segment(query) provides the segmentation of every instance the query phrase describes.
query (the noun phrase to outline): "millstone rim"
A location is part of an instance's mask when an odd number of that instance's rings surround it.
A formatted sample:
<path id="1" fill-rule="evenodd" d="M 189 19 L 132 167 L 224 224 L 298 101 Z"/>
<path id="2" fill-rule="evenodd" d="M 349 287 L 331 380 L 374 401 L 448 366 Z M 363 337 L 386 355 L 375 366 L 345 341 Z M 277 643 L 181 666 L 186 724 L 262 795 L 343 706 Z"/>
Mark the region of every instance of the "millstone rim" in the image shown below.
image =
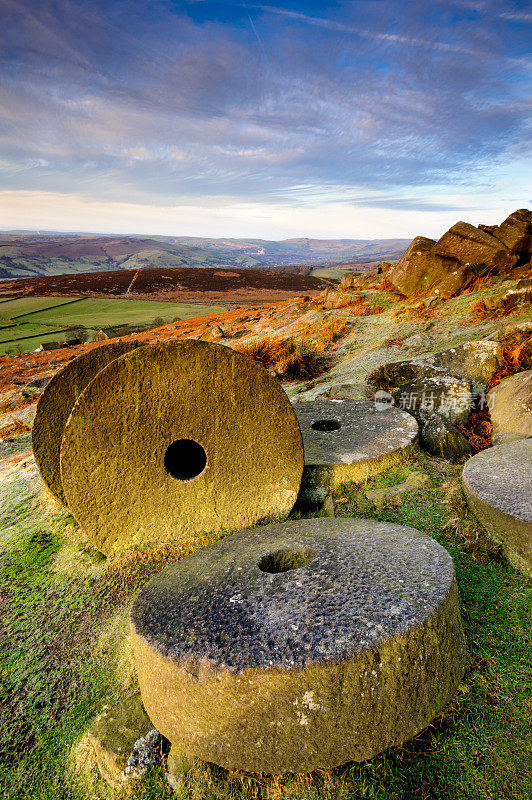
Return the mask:
<path id="1" fill-rule="evenodd" d="M 527 456 L 532 470 L 532 439 L 523 439 L 491 447 L 471 457 L 466 463 L 463 470 L 463 481 L 469 491 L 473 492 L 482 500 L 500 511 L 532 525 L 532 482 L 530 478 L 530 469 L 524 472 L 522 459 Z M 516 485 L 528 489 L 529 493 L 527 497 L 522 491 L 516 493 Z"/>
<path id="2" fill-rule="evenodd" d="M 240 672 L 248 669 L 302 667 L 334 661 L 374 647 L 404 633 L 412 625 L 423 624 L 448 594 L 455 579 L 453 562 L 447 551 L 427 535 L 410 527 L 373 520 L 319 518 L 268 525 L 252 531 L 243 531 L 208 546 L 171 565 L 150 580 L 135 598 L 131 613 L 132 627 L 163 655 L 171 659 L 208 662 L 212 668 Z M 269 573 L 261 566 L 267 559 L 291 559 L 299 563 Z M 218 643 L 218 628 L 229 630 L 225 651 Z M 178 607 L 180 623 L 177 636 L 172 628 Z M 270 646 L 256 649 L 257 640 L 271 642 Z M 304 642 L 294 644 L 304 627 Z M 182 633 L 190 628 L 192 639 Z M 382 587 L 382 597 L 374 588 Z M 350 628 L 348 638 L 342 631 Z M 320 642 L 315 651 L 312 642 Z"/>
<path id="3" fill-rule="evenodd" d="M 166 542 L 188 540 L 205 533 L 234 530 L 260 522 L 286 518 L 295 501 L 303 467 L 303 449 L 299 427 L 285 392 L 269 373 L 247 357 L 223 345 L 187 340 L 149 344 L 120 358 L 99 374 L 77 401 L 66 427 L 61 453 L 63 483 L 70 510 L 96 546 L 107 555 L 134 547 L 155 546 Z M 205 467 L 186 478 L 190 464 L 177 465 L 177 478 L 164 466 L 165 454 L 172 444 L 186 440 L 200 447 L 206 454 Z"/>
<path id="4" fill-rule="evenodd" d="M 403 595 L 417 615 L 405 615 L 406 624 L 391 631 L 385 624 L 394 611 L 395 595 L 389 593 L 390 573 L 398 579 L 405 567 L 400 557 L 392 564 L 376 530 L 386 524 L 375 521 L 321 518 L 268 526 L 258 531 L 260 539 L 245 531 L 210 546 L 163 571 L 143 588 L 134 602 L 131 614 L 131 638 L 143 703 L 155 726 L 169 739 L 175 752 L 233 769 L 274 773 L 304 772 L 367 759 L 393 745 L 401 744 L 426 727 L 451 699 L 463 675 L 467 657 L 452 562 L 448 553 L 423 533 L 396 525 L 387 525 L 389 546 L 405 535 L 402 552 L 414 558 L 406 572 L 417 585 L 413 603 L 408 584 Z M 323 578 L 335 580 L 335 571 L 320 576 L 324 546 L 333 555 L 342 549 L 342 533 L 364 527 L 368 533 L 366 548 L 359 548 L 358 585 L 364 588 L 367 615 L 378 597 L 387 602 L 387 612 L 370 622 L 376 635 L 371 644 L 357 649 L 349 638 L 349 626 L 353 624 L 353 606 L 341 615 L 350 588 L 352 602 L 359 603 L 355 584 L 328 593 L 339 602 L 315 606 L 312 616 L 303 607 L 304 625 L 293 612 L 308 588 L 304 575 L 317 577 L 324 598 L 329 588 Z M 308 644 L 312 651 L 304 663 L 290 657 L 290 639 L 275 638 L 280 629 L 299 638 L 302 653 Z M 256 559 L 262 554 L 284 561 L 284 569 L 261 573 Z M 263 602 L 252 607 L 251 563 L 263 589 Z M 283 587 L 297 581 L 303 589 L 287 607 Z M 371 569 L 371 544 L 375 553 L 381 553 L 379 572 Z M 249 642 L 269 650 L 258 662 Z M 242 664 L 226 656 L 239 648 L 245 653 Z M 250 569 L 240 582 L 235 576 L 240 567 L 245 573 L 244 552 Z M 342 565 L 350 569 L 355 551 L 343 555 Z M 374 598 L 368 575 L 381 587 Z M 322 530 L 321 546 L 311 531 Z M 429 565 L 430 576 L 418 573 L 425 564 Z M 274 659 L 282 647 L 289 658 Z M 225 658 L 216 657 L 213 646 L 218 645 Z M 280 536 L 279 529 L 291 530 L 294 536 Z M 311 636 L 319 628 L 321 643 Z M 328 633 L 338 647 L 329 648 Z M 182 613 L 192 603 L 188 617 Z M 179 564 L 184 574 L 174 571 Z"/>
<path id="5" fill-rule="evenodd" d="M 305 401 L 294 403 L 294 409 L 301 427 L 305 451 L 305 466 L 332 466 L 370 461 L 404 449 L 414 443 L 417 437 L 418 425 L 413 416 L 392 406 L 382 409 L 372 402 L 364 400 L 333 400 L 322 399 L 315 401 Z"/>
<path id="6" fill-rule="evenodd" d="M 101 344 L 81 354 L 67 364 L 53 376 L 45 388 L 39 400 L 32 430 L 32 447 L 41 476 L 48 488 L 61 503 L 66 504 L 66 499 L 63 491 L 60 468 L 60 447 L 66 423 L 79 395 L 100 371 L 114 360 L 130 350 L 138 348 L 142 343 L 134 340 L 126 342 L 120 341 Z"/>

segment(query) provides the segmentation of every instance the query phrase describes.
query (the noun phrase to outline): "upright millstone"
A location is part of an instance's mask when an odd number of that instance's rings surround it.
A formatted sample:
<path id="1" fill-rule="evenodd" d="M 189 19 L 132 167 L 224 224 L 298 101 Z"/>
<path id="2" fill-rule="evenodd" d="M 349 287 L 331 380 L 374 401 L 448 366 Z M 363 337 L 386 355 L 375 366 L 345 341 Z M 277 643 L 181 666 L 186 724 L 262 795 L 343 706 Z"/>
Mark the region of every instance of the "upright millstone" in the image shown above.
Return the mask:
<path id="1" fill-rule="evenodd" d="M 322 503 L 330 492 L 344 481 L 360 482 L 387 469 L 402 458 L 417 441 L 418 425 L 413 416 L 392 406 L 361 400 L 322 400 L 318 401 L 294 403 L 294 409 L 300 425 L 304 446 L 305 464 L 300 494 L 300 501 L 311 504 Z"/>
<path id="2" fill-rule="evenodd" d="M 400 744 L 424 728 L 452 698 L 465 669 L 466 653 L 452 559 L 433 539 L 412 528 L 372 520 L 319 518 L 288 522 L 234 534 L 175 563 L 153 578 L 136 597 L 130 614 L 134 655 L 144 706 L 156 728 L 172 742 L 173 763 L 178 765 L 197 758 L 229 768 L 276 773 L 309 771 L 368 759 L 390 746 Z"/>
<path id="3" fill-rule="evenodd" d="M 506 556 L 515 568 L 532 577 L 532 439 L 525 439 L 495 446 L 479 453 L 466 462 L 462 477 L 463 488 L 470 508 L 495 541 L 501 545 Z"/>
<path id="4" fill-rule="evenodd" d="M 300 484 L 303 466 L 303 447 L 298 423 L 288 398 L 276 380 L 250 358 L 221 345 L 195 341 L 174 341 L 150 344 L 126 354 L 97 375 L 77 401 L 65 429 L 61 451 L 61 472 L 67 505 L 95 546 L 107 555 L 130 549 L 187 541 L 206 533 L 237 530 L 260 522 L 284 519 L 293 507 Z"/>
<path id="5" fill-rule="evenodd" d="M 81 393 L 99 372 L 120 356 L 140 346 L 138 341 L 119 341 L 100 345 L 80 355 L 68 364 L 54 376 L 45 388 L 39 400 L 32 432 L 32 444 L 34 455 L 42 477 L 49 490 L 64 504 L 66 503 L 62 485 L 60 469 L 60 448 L 66 422 L 77 399 Z"/>

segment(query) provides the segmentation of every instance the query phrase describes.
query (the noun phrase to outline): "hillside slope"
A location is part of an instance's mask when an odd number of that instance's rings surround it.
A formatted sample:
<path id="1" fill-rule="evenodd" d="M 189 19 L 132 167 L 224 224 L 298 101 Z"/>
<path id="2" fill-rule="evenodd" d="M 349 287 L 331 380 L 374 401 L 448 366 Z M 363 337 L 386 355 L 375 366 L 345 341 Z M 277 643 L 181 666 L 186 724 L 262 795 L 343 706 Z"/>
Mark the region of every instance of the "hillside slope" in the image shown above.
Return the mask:
<path id="1" fill-rule="evenodd" d="M 90 236 L 64 234 L 0 233 L 0 279 L 9 279 L 86 272 L 162 267 L 214 267 L 275 268 L 281 271 L 308 274 L 312 265 L 339 263 L 350 261 L 354 263 L 399 258 L 407 247 L 408 240 L 395 239 L 375 241 L 296 239 L 279 242 L 249 239 L 206 239 L 190 237 Z"/>
<path id="2" fill-rule="evenodd" d="M 65 295 L 70 296 L 120 297 L 171 300 L 192 300 L 209 301 L 215 299 L 227 301 L 264 301 L 282 299 L 293 296 L 319 293 L 329 284 L 325 281 L 311 276 L 286 273 L 263 269 L 216 269 L 208 268 L 140 269 L 136 270 L 128 269 L 12 280 L 0 281 L 0 297 Z"/>

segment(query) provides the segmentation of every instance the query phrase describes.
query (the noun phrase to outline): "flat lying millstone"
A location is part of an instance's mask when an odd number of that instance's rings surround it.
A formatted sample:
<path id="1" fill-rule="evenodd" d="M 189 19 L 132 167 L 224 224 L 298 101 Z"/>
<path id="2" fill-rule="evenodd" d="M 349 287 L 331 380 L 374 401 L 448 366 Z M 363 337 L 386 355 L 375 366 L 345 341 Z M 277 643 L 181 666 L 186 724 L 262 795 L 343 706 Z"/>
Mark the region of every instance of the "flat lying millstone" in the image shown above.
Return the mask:
<path id="1" fill-rule="evenodd" d="M 387 469 L 402 459 L 415 443 L 418 435 L 418 423 L 411 415 L 389 405 L 382 405 L 362 400 L 324 400 L 294 403 L 294 408 L 301 430 L 304 445 L 305 465 L 299 498 L 304 503 L 322 503 L 327 495 L 344 481 L 360 482 Z"/>
<path id="2" fill-rule="evenodd" d="M 289 522 L 234 534 L 175 563 L 153 578 L 137 595 L 130 614 L 134 655 L 144 705 L 156 728 L 172 742 L 172 751 L 230 768 L 275 773 L 308 771 L 368 759 L 392 745 L 400 744 L 424 728 L 451 699 L 464 672 L 466 653 L 453 565 L 450 555 L 431 538 L 412 528 L 372 520 L 316 518 Z"/>
<path id="3" fill-rule="evenodd" d="M 68 507 L 94 545 L 106 555 L 173 542 L 184 542 L 211 532 L 234 531 L 260 522 L 284 520 L 295 503 L 303 469 L 303 447 L 298 423 L 288 399 L 278 382 L 252 359 L 222 345 L 193 341 L 171 341 L 149 344 L 123 355 L 95 377 L 78 399 L 66 425 L 61 448 L 61 476 Z"/>
<path id="4" fill-rule="evenodd" d="M 79 395 L 100 371 L 121 355 L 140 346 L 139 341 L 119 341 L 98 346 L 82 354 L 70 362 L 50 380 L 39 400 L 32 430 L 32 445 L 36 461 L 43 480 L 54 496 L 64 504 L 66 503 L 62 485 L 60 470 L 60 448 L 66 422 Z"/>
<path id="5" fill-rule="evenodd" d="M 483 451 L 471 458 L 465 465 L 462 477 L 463 487 L 470 508 L 495 541 L 501 544 L 506 556 L 516 569 L 532 576 L 532 438 L 496 446 Z"/>

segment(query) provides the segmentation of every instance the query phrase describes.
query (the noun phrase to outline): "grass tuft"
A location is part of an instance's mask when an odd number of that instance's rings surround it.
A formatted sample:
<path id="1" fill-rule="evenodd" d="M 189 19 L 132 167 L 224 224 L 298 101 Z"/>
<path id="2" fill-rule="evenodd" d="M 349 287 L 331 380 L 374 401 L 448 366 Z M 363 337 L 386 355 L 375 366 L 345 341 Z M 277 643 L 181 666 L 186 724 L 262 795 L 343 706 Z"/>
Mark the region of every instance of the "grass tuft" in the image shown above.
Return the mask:
<path id="1" fill-rule="evenodd" d="M 289 381 L 302 380 L 309 380 L 323 373 L 329 365 L 329 361 L 323 354 L 323 347 L 318 346 L 315 342 L 302 340 L 298 341 L 293 338 L 282 340 L 264 338 L 258 341 L 235 347 L 240 352 L 252 358 L 266 368 L 275 371 L 281 379 Z"/>

